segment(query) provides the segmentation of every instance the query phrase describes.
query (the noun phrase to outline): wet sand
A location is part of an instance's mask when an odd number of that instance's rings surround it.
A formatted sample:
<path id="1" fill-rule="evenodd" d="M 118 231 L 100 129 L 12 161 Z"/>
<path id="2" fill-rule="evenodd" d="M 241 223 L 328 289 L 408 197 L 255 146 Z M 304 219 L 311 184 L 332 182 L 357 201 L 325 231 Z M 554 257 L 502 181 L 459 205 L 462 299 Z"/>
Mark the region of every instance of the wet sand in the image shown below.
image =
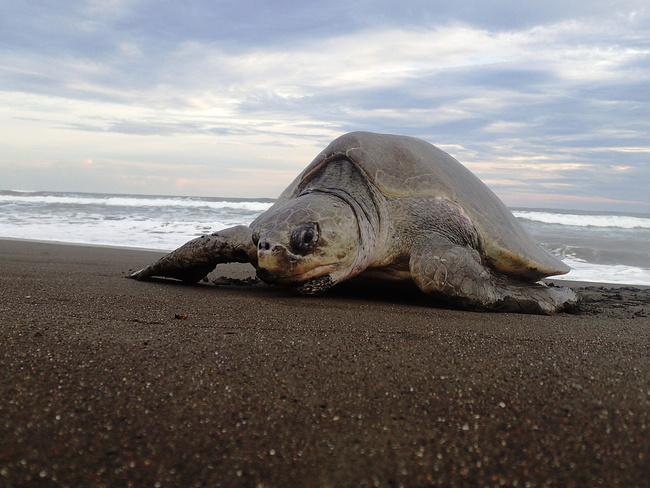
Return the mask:
<path id="1" fill-rule="evenodd" d="M 320 298 L 304 298 L 267 285 L 246 286 L 184 285 L 172 282 L 136 282 L 122 277 L 160 257 L 156 252 L 0 240 L 0 486 L 225 486 L 303 487 L 309 486 L 647 486 L 650 475 L 650 289 L 575 285 L 584 299 L 579 309 L 554 316 L 473 313 L 432 306 L 417 291 L 349 285 Z M 247 277 L 247 267 L 221 265 L 211 276 Z"/>

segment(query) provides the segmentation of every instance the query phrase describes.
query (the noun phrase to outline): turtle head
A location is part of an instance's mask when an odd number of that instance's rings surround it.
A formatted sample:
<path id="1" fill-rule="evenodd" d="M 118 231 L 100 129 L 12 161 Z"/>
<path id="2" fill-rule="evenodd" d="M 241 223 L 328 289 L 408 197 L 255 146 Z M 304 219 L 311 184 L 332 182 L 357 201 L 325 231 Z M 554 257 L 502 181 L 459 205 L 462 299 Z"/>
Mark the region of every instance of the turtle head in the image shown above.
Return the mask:
<path id="1" fill-rule="evenodd" d="M 327 193 L 308 193 L 293 199 L 279 202 L 252 223 L 253 241 L 257 248 L 257 271 L 260 278 L 269 283 L 298 286 L 301 293 L 312 294 L 324 290 L 353 274 L 353 269 L 359 247 L 359 231 L 354 211 L 345 201 L 338 197 Z"/>

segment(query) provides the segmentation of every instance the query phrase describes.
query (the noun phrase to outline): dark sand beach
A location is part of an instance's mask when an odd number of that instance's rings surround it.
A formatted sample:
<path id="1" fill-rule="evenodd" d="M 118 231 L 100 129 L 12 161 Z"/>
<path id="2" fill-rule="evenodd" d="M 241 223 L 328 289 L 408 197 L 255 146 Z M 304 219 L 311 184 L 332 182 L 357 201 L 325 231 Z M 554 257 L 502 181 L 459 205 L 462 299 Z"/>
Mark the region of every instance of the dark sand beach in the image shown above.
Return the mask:
<path id="1" fill-rule="evenodd" d="M 266 285 L 246 286 L 183 285 L 171 282 L 137 282 L 123 277 L 163 255 L 155 252 L 0 240 L 0 486 L 176 487 L 515 486 L 523 487 L 648 486 L 650 478 L 650 289 L 575 285 L 585 301 L 576 311 L 550 316 L 473 313 L 432 306 L 418 292 L 349 285 L 323 297 L 305 298 Z M 221 265 L 212 276 L 244 276 L 246 268 Z"/>

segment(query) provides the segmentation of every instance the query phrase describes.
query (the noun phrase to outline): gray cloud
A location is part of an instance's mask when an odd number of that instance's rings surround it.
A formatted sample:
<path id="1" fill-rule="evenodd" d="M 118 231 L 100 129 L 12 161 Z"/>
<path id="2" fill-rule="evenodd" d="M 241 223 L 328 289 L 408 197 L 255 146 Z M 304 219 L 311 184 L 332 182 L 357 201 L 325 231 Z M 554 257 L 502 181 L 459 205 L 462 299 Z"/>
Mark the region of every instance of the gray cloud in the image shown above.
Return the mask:
<path id="1" fill-rule="evenodd" d="M 590 0 L 565 3 L 461 0 L 454 2 L 333 1 L 318 5 L 290 2 L 194 2 L 187 4 L 115 1 L 109 2 L 78 1 L 17 8 L 0 4 L 0 102 L 7 108 L 0 118 L 0 130 L 13 135 L 0 162 L 0 174 L 21 162 L 27 171 L 39 161 L 95 160 L 117 165 L 127 181 L 138 181 L 139 161 L 160 160 L 173 180 L 174 161 L 190 159 L 207 173 L 231 171 L 237 164 L 248 169 L 276 167 L 284 179 L 290 168 L 300 169 L 329 140 L 342 132 L 360 129 L 411 134 L 441 145 L 472 168 L 509 202 L 523 204 L 516 191 L 557 196 L 581 197 L 587 206 L 592 196 L 621 201 L 620 206 L 649 212 L 650 202 L 646 189 L 650 176 L 648 129 L 650 66 L 650 13 L 644 1 L 607 2 Z M 42 143 L 42 149 L 27 149 L 20 136 L 27 131 Z M 138 191 L 129 185 L 119 188 L 84 188 L 90 191 Z M 2 177 L 11 187 L 30 178 L 12 179 Z M 245 197 L 245 188 L 227 187 Z M 219 161 L 210 161 L 216 148 Z M 64 185 L 53 177 L 44 181 Z M 289 182 L 277 181 L 274 190 Z"/>

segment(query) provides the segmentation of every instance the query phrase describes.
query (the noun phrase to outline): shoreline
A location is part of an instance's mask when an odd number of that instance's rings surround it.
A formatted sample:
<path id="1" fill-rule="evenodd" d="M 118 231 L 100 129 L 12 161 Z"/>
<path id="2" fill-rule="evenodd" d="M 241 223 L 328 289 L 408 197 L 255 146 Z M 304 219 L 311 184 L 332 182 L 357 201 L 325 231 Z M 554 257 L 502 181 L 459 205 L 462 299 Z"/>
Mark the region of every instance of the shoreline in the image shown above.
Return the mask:
<path id="1" fill-rule="evenodd" d="M 131 250 L 148 252 L 159 253 L 167 253 L 173 251 L 173 249 L 166 250 L 162 250 L 132 246 L 121 246 L 104 244 L 81 243 L 50 240 L 30 239 L 22 238 L 4 237 L 0 237 L 0 241 L 25 242 L 49 245 L 47 244 L 66 246 L 90 247 L 95 248 L 104 248 L 121 250 Z"/>
<path id="2" fill-rule="evenodd" d="M 123 277 L 165 253 L 157 251 L 0 239 L 0 395 L 0 481 L 7 486 L 55 485 L 60 486 L 425 486 L 644 486 L 650 477 L 650 384 L 650 290 L 582 283 L 588 300 L 580 311 L 552 316 L 468 312 L 432 306 L 423 295 L 389 289 L 365 290 L 351 285 L 321 297 L 300 297 L 268 285 L 243 286 L 185 285 L 169 281 L 136 282 Z M 213 275 L 238 278 L 251 271 L 241 266 L 220 265 Z"/>
<path id="3" fill-rule="evenodd" d="M 0 241 L 25 242 L 48 245 L 74 246 L 79 247 L 102 248 L 130 251 L 140 251 L 163 255 L 173 251 L 173 249 L 165 250 L 126 246 L 120 246 L 104 244 L 80 243 L 31 239 L 4 237 L 0 237 Z M 616 288 L 636 288 L 640 290 L 645 290 L 650 289 L 650 285 L 646 285 L 630 283 L 617 283 L 584 281 L 568 279 L 556 276 L 541 280 L 546 283 L 552 283 L 558 286 L 566 286 L 571 288 L 602 287 L 611 289 Z"/>

